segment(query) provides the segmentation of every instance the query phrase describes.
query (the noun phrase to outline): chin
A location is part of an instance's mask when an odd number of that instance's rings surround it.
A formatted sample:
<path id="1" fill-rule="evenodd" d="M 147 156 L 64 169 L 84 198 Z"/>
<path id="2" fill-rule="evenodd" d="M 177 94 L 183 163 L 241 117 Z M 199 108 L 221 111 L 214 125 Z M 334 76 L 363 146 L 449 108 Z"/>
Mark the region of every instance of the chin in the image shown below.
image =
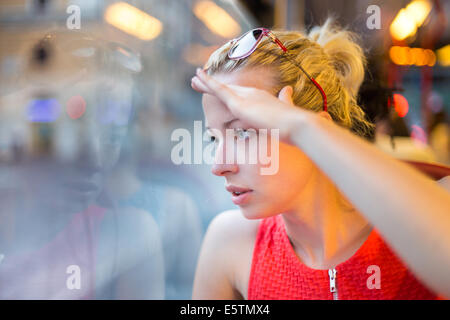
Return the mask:
<path id="1" fill-rule="evenodd" d="M 258 206 L 246 205 L 248 206 L 244 206 L 240 207 L 240 210 L 243 215 L 246 219 L 253 220 L 268 218 L 269 217 L 274 215 L 276 214 L 271 214 L 271 212 L 267 210 L 264 210 L 264 208 L 256 207 Z"/>
<path id="2" fill-rule="evenodd" d="M 53 210 L 59 214 L 67 214 L 69 215 L 78 213 L 82 212 L 88 208 L 90 204 L 90 201 L 79 201 L 75 202 L 73 201 L 69 201 L 65 200 L 67 201 L 57 201 L 48 204 Z"/>
<path id="3" fill-rule="evenodd" d="M 59 195 L 59 197 L 55 197 L 52 199 L 47 199 L 46 204 L 56 212 L 69 215 L 78 213 L 82 212 L 88 208 L 93 202 L 94 204 L 99 192 L 95 191 L 88 194 L 73 193 L 64 189 Z"/>

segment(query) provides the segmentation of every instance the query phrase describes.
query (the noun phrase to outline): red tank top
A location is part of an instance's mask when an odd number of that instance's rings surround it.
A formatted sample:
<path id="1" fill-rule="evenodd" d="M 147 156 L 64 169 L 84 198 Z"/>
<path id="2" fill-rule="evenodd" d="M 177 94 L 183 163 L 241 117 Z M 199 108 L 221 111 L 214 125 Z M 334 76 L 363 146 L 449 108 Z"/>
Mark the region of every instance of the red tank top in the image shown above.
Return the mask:
<path id="1" fill-rule="evenodd" d="M 311 269 L 302 263 L 293 250 L 286 232 L 284 223 L 281 214 L 273 217 L 262 220 L 258 230 L 254 250 L 248 288 L 248 299 L 252 300 L 277 299 L 289 300 L 366 299 L 379 299 L 383 300 L 406 299 L 438 299 L 437 295 L 432 293 L 420 283 L 395 255 L 375 230 L 373 230 L 366 241 L 351 258 L 330 270 L 323 270 Z M 379 290 L 375 279 L 379 275 Z"/>

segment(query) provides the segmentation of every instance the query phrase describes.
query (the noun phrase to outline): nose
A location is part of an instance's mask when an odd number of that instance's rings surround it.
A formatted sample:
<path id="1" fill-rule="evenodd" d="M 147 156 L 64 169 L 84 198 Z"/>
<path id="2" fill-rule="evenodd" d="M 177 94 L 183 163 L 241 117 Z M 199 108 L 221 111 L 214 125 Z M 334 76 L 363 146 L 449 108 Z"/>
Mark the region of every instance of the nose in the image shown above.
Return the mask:
<path id="1" fill-rule="evenodd" d="M 99 172 L 102 168 L 102 160 L 101 151 L 100 138 L 95 134 L 90 133 L 85 135 L 79 142 L 80 143 L 78 156 L 79 156 L 78 166 L 90 172 Z"/>
<path id="2" fill-rule="evenodd" d="M 226 158 L 226 152 L 225 143 L 219 143 L 215 153 L 214 163 L 211 170 L 214 175 L 219 176 L 225 176 L 229 174 L 237 173 L 239 171 L 239 167 L 238 167 L 233 158 L 233 162 L 229 161 L 231 163 L 227 163 Z"/>
<path id="3" fill-rule="evenodd" d="M 238 166 L 235 164 L 219 164 L 215 163 L 212 168 L 212 173 L 217 176 L 225 176 L 228 174 L 233 173 L 237 173 L 238 171 Z"/>

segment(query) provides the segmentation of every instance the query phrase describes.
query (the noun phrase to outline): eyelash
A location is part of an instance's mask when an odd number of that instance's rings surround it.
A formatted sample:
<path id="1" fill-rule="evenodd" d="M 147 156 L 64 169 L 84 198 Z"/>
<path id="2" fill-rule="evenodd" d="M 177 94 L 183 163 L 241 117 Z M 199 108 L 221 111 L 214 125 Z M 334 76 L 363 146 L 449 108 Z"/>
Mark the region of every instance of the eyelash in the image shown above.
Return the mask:
<path id="1" fill-rule="evenodd" d="M 244 138 L 241 139 L 245 139 L 250 138 L 250 132 L 248 130 L 239 128 L 237 129 L 235 129 L 235 131 L 237 134 L 238 136 L 240 132 L 247 134 L 248 135 Z M 238 138 L 239 140 L 239 137 Z"/>
<path id="2" fill-rule="evenodd" d="M 250 138 L 250 132 L 246 129 L 238 128 L 233 130 L 235 130 L 235 138 L 238 139 L 246 139 Z M 216 142 L 216 137 L 212 135 L 210 135 L 210 142 Z M 241 133 L 244 133 L 248 135 L 244 138 L 240 137 L 237 136 Z"/>

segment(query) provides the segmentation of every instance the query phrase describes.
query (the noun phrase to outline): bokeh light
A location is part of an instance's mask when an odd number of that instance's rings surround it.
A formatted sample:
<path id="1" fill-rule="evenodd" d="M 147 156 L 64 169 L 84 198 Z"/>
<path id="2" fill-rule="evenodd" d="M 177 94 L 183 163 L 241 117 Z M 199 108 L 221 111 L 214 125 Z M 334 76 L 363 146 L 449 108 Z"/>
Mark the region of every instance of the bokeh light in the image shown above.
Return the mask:
<path id="1" fill-rule="evenodd" d="M 395 94 L 393 95 L 394 105 L 395 109 L 399 117 L 405 117 L 409 110 L 409 107 L 407 99 L 402 95 L 400 94 Z"/>
<path id="2" fill-rule="evenodd" d="M 67 102 L 66 107 L 66 111 L 70 118 L 74 119 L 78 119 L 79 118 L 85 113 L 86 107 L 86 103 L 84 99 L 80 96 L 79 95 L 75 96 L 72 96 Z"/>
<path id="3" fill-rule="evenodd" d="M 437 50 L 437 52 L 439 63 L 443 66 L 450 66 L 450 45 L 447 45 Z"/>
<path id="4" fill-rule="evenodd" d="M 111 5 L 107 8 L 104 17 L 105 21 L 117 28 L 142 40 L 151 40 L 159 36 L 163 28 L 163 24 L 157 19 L 129 4 L 124 2 L 119 2 Z"/>
<path id="5" fill-rule="evenodd" d="M 412 125 L 411 128 L 411 137 L 414 141 L 419 143 L 422 144 L 427 144 L 427 139 L 425 131 L 419 126 L 417 125 Z"/>
<path id="6" fill-rule="evenodd" d="M 56 99 L 35 99 L 30 101 L 27 108 L 27 117 L 28 121 L 33 122 L 52 122 L 56 120 L 59 116 L 61 107 L 59 103 Z"/>
<path id="7" fill-rule="evenodd" d="M 404 65 L 427 66 L 434 66 L 436 62 L 436 55 L 432 50 L 428 49 L 417 48 L 413 48 L 398 46 L 392 46 L 389 51 L 389 56 L 392 62 L 398 65 Z"/>
<path id="8" fill-rule="evenodd" d="M 223 9 L 217 5 L 213 2 L 208 0 L 203 0 L 196 3 L 193 9 L 195 16 L 204 23 L 211 32 L 225 38 L 233 38 L 237 36 L 241 31 L 239 24 Z"/>
<path id="9" fill-rule="evenodd" d="M 432 6 L 429 0 L 414 0 L 408 4 L 406 8 L 400 10 L 390 26 L 390 32 L 392 37 L 397 40 L 401 41 L 415 35 L 418 28 L 423 25 L 431 10 Z"/>

